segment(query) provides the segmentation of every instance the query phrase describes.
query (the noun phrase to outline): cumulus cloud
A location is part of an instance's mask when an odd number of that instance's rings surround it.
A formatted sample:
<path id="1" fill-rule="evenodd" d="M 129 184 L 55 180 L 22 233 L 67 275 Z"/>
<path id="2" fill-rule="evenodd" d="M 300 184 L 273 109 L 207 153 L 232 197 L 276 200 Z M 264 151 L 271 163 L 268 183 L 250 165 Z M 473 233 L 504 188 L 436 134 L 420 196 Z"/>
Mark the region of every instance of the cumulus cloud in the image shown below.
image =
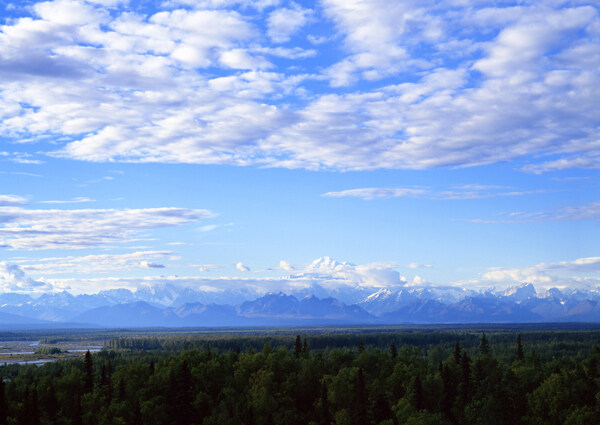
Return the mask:
<path id="1" fill-rule="evenodd" d="M 244 272 L 246 272 L 250 271 L 250 268 L 246 266 L 241 262 L 238 262 L 235 266 L 237 270 Z"/>
<path id="2" fill-rule="evenodd" d="M 309 265 L 300 273 L 292 277 L 319 280 L 321 284 L 337 286 L 385 287 L 403 286 L 407 280 L 395 270 L 395 264 L 385 263 L 372 263 L 361 265 L 356 265 L 345 262 L 339 262 L 329 257 L 323 257 L 314 261 Z"/>
<path id="3" fill-rule="evenodd" d="M 531 266 L 516 268 L 494 268 L 483 274 L 480 279 L 475 280 L 470 283 L 489 286 L 491 285 L 506 286 L 524 283 L 532 283 L 537 287 L 549 288 L 552 287 L 567 288 L 590 287 L 600 285 L 600 278 L 598 278 L 598 272 L 600 272 L 600 257 L 586 257 L 569 261 L 565 261 L 549 263 L 541 263 Z"/>
<path id="4" fill-rule="evenodd" d="M 295 269 L 295 267 L 288 262 L 284 260 L 281 260 L 279 263 L 279 267 L 284 270 L 287 271 L 294 271 Z"/>
<path id="5" fill-rule="evenodd" d="M 283 8 L 272 11 L 267 18 L 267 33 L 272 40 L 277 43 L 283 43 L 289 41 L 292 35 L 306 24 L 313 10 L 308 9 L 304 9 L 295 4 L 293 8 Z"/>
<path id="6" fill-rule="evenodd" d="M 5 262 L 0 262 L 0 287 L 3 292 L 38 292 L 52 289 L 49 284 L 31 279 L 19 266 Z"/>
<path id="7" fill-rule="evenodd" d="M 15 156 L 29 162 L 44 154 L 89 161 L 111 161 L 226 164 L 335 170 L 408 169 L 473 166 L 523 158 L 524 169 L 538 173 L 573 167 L 597 168 L 600 106 L 600 49 L 598 45 L 600 14 L 596 6 L 533 1 L 509 2 L 501 7 L 484 7 L 463 2 L 325 0 L 313 12 L 293 4 L 276 8 L 278 2 L 212 1 L 201 2 L 173 1 L 149 16 L 128 8 L 127 2 L 57 0 L 33 4 L 31 16 L 20 15 L 0 26 L 0 136 L 39 144 L 35 158 Z M 327 25 L 326 32 L 311 40 L 336 39 L 343 43 L 314 44 L 316 50 L 306 51 L 292 36 L 310 20 Z"/>
<path id="8" fill-rule="evenodd" d="M 19 207 L 0 207 L 0 244 L 15 249 L 37 250 L 42 249 L 72 249 L 93 247 L 112 242 L 126 242 L 132 240 L 142 231 L 163 227 L 185 225 L 214 215 L 209 211 L 177 208 L 123 209 L 91 209 L 65 210 L 27 209 Z"/>

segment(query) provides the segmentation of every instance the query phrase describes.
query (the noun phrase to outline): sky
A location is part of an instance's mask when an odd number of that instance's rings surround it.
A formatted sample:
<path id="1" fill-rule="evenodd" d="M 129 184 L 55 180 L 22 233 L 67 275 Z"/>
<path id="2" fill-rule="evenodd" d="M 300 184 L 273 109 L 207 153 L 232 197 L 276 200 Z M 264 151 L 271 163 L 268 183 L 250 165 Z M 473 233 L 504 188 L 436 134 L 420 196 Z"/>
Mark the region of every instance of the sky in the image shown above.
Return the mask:
<path id="1" fill-rule="evenodd" d="M 319 275 L 348 284 L 377 288 L 411 285 L 450 285 L 468 288 L 504 287 L 529 281 L 538 287 L 593 288 L 600 286 L 600 9 L 596 1 L 328 0 L 297 2 L 281 0 L 58 0 L 45 2 L 0 0 L 0 292 L 38 293 L 65 290 L 78 294 L 167 282 L 218 291 L 234 283 L 276 288 L 278 282 Z"/>

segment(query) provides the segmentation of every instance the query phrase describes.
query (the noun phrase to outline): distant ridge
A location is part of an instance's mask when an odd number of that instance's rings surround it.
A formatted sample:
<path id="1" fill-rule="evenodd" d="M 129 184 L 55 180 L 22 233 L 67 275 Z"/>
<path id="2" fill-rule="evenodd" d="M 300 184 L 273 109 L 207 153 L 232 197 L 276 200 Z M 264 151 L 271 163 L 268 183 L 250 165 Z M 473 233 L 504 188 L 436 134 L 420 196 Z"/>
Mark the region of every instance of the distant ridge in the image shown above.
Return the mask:
<path id="1" fill-rule="evenodd" d="M 475 291 L 462 288 L 425 286 L 421 287 L 375 288 L 365 295 L 366 287 L 361 287 L 351 296 L 352 287 L 345 288 L 343 293 L 351 298 L 363 295 L 361 301 L 355 304 L 343 302 L 330 294 L 340 293 L 337 289 L 328 291 L 323 286 L 304 287 L 294 293 L 279 292 L 254 296 L 252 291 L 240 290 L 231 295 L 231 303 L 221 302 L 226 295 L 202 292 L 191 288 L 180 288 L 167 284 L 152 288 L 143 288 L 135 292 L 125 289 L 102 291 L 96 294 L 73 295 L 65 291 L 45 294 L 37 298 L 17 293 L 0 293 L 0 326 L 4 329 L 15 327 L 62 327 L 67 326 L 142 327 L 294 326 L 301 325 L 400 324 L 519 323 L 550 322 L 600 322 L 600 294 L 594 290 L 560 290 L 555 288 L 539 291 L 529 282 L 501 291 Z"/>

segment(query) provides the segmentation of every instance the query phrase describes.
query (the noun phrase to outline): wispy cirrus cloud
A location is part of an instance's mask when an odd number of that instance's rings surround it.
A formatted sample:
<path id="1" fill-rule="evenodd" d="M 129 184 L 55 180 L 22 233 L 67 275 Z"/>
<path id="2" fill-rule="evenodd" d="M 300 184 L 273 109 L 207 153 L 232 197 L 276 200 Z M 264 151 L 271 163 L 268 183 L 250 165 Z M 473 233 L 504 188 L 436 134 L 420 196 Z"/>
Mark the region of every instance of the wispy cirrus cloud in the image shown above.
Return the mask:
<path id="1" fill-rule="evenodd" d="M 38 201 L 38 203 L 43 204 L 65 204 L 80 203 L 84 203 L 95 202 L 95 200 L 87 197 L 77 197 L 70 200 L 54 200 Z"/>
<path id="2" fill-rule="evenodd" d="M 23 205 L 27 203 L 28 203 L 28 199 L 24 197 L 16 195 L 0 195 L 0 206 L 8 206 Z"/>
<path id="3" fill-rule="evenodd" d="M 155 261 L 168 259 L 174 254 L 170 251 L 138 251 L 124 254 L 100 254 L 80 256 L 51 257 L 32 260 L 24 260 L 18 261 L 20 269 L 29 274 L 42 275 L 48 278 L 48 275 L 77 273 L 83 274 L 100 273 L 109 273 L 134 270 L 138 269 L 159 268 L 164 268 L 164 265 Z"/>
<path id="4" fill-rule="evenodd" d="M 600 220 L 600 201 L 596 201 L 587 204 L 570 206 L 552 209 L 532 211 L 520 211 L 503 214 L 501 219 L 473 219 L 472 222 L 479 223 L 528 223 L 537 222 L 560 221 L 571 221 L 596 220 Z"/>
<path id="5" fill-rule="evenodd" d="M 44 249 L 72 249 L 94 247 L 109 243 L 123 243 L 135 239 L 142 231 L 163 227 L 184 225 L 214 216 L 209 210 L 197 210 L 180 208 L 116 209 L 88 209 L 68 210 L 28 209 L 14 206 L 10 207 L 0 207 L 0 244 L 11 249 L 37 250 Z"/>
<path id="6" fill-rule="evenodd" d="M 351 189 L 334 192 L 327 192 L 321 195 L 324 197 L 353 197 L 368 200 L 387 198 L 408 197 L 432 199 L 433 200 L 458 200 L 479 199 L 501 197 L 521 196 L 539 193 L 543 193 L 545 190 L 534 190 L 530 191 L 516 190 L 501 186 L 471 184 L 454 187 L 448 190 L 436 190 L 429 188 L 365 188 Z"/>

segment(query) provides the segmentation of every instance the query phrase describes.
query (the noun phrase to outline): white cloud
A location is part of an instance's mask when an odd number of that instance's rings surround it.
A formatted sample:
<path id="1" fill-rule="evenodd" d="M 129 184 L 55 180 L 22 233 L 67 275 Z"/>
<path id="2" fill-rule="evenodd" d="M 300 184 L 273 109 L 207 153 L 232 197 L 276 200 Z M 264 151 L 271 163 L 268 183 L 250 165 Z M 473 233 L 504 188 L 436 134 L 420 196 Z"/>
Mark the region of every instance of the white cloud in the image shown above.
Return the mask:
<path id="1" fill-rule="evenodd" d="M 428 191 L 423 189 L 399 188 L 361 188 L 359 189 L 352 189 L 335 192 L 328 192 L 323 194 L 324 197 L 355 197 L 367 200 L 371 200 L 379 198 L 405 197 L 408 196 L 422 196 L 428 193 Z"/>
<path id="2" fill-rule="evenodd" d="M 588 204 L 570 206 L 554 209 L 535 211 L 520 211 L 508 213 L 506 218 L 500 220 L 496 219 L 492 220 L 478 219 L 471 220 L 472 222 L 483 223 L 527 223 L 536 222 L 559 221 L 569 221 L 596 220 L 600 219 L 600 201 L 596 201 Z"/>
<path id="3" fill-rule="evenodd" d="M 314 261 L 300 273 L 291 277 L 318 280 L 322 284 L 328 286 L 341 286 L 382 287 L 387 287 L 402 286 L 406 283 L 406 279 L 400 276 L 395 269 L 395 264 L 385 263 L 373 263 L 362 265 L 355 265 L 345 262 L 339 262 L 328 257 L 323 257 Z"/>
<path id="4" fill-rule="evenodd" d="M 41 18 L 46 21 L 65 26 L 82 26 L 91 23 L 95 23 L 102 19 L 103 13 L 97 9 L 89 5 L 79 1 L 65 0 L 55 0 L 35 4 L 33 8 L 36 14 Z"/>
<path id="5" fill-rule="evenodd" d="M 42 275 L 46 277 L 49 275 L 60 274 L 85 274 L 108 273 L 148 268 L 164 268 L 164 265 L 152 261 L 150 260 L 165 259 L 173 254 L 169 251 L 140 251 L 124 254 L 108 254 L 77 256 L 56 257 L 44 258 L 33 260 L 22 260 L 20 265 L 21 269 L 30 274 Z"/>
<path id="6" fill-rule="evenodd" d="M 415 262 L 407 264 L 409 265 L 406 266 L 411 269 L 430 269 L 434 267 L 432 266 L 427 264 L 413 263 Z"/>
<path id="7" fill-rule="evenodd" d="M 52 288 L 47 283 L 36 281 L 27 276 L 19 266 L 5 262 L 0 262 L 0 289 L 4 292 L 38 292 L 45 291 Z"/>
<path id="8" fill-rule="evenodd" d="M 570 261 L 566 261 L 551 263 L 541 263 L 531 266 L 516 268 L 494 268 L 482 275 L 481 279 L 471 281 L 475 284 L 491 286 L 489 285 L 493 284 L 500 286 L 509 286 L 524 283 L 532 283 L 537 287 L 549 288 L 554 287 L 565 288 L 591 287 L 600 285 L 600 278 L 598 278 L 598 272 L 600 272 L 600 257 L 587 257 Z"/>
<path id="9" fill-rule="evenodd" d="M 132 241 L 141 231 L 162 227 L 183 225 L 213 216 L 208 210 L 198 210 L 175 208 L 129 209 L 120 210 L 110 209 L 51 210 L 39 209 L 26 209 L 18 207 L 0 207 L 0 244 L 6 247 L 31 250 L 44 249 L 71 249 L 93 247 L 108 243 Z"/>
<path id="10" fill-rule="evenodd" d="M 199 9 L 212 8 L 216 9 L 221 8 L 226 8 L 238 5 L 247 8 L 252 8 L 260 11 L 280 4 L 281 0 L 166 0 L 162 3 L 168 7 L 174 7 L 182 5 L 191 7 L 195 7 Z"/>
<path id="11" fill-rule="evenodd" d="M 286 261 L 285 260 L 281 260 L 279 263 L 279 267 L 284 270 L 287 271 L 294 271 L 295 269 L 295 267 Z"/>
<path id="12" fill-rule="evenodd" d="M 241 262 L 238 262 L 235 266 L 237 270 L 244 272 L 246 272 L 250 271 L 250 268 L 246 266 Z"/>
<path id="13" fill-rule="evenodd" d="M 273 67 L 274 66 L 262 57 L 252 57 L 245 49 L 232 49 L 222 53 L 219 60 L 221 64 L 225 65 L 226 67 L 238 69 L 264 69 Z"/>
<path id="14" fill-rule="evenodd" d="M 600 153 L 593 152 L 588 155 L 583 155 L 567 156 L 556 160 L 546 161 L 536 164 L 529 164 L 523 167 L 522 170 L 527 172 L 531 172 L 536 174 L 540 174 L 551 171 L 562 170 L 574 168 L 579 168 L 600 169 Z M 590 145 L 591 148 L 595 143 Z"/>
<path id="15" fill-rule="evenodd" d="M 90 198 L 84 197 L 77 197 L 70 200 L 54 200 L 38 201 L 38 203 L 43 204 L 61 204 L 80 203 L 84 203 L 95 202 L 95 200 Z"/>
<path id="16" fill-rule="evenodd" d="M 304 9 L 293 3 L 294 8 L 283 8 L 272 11 L 267 18 L 267 33 L 272 40 L 276 43 L 283 43 L 289 41 L 290 37 L 306 24 L 313 11 L 309 9 Z"/>
<path id="17" fill-rule="evenodd" d="M 514 196 L 522 196 L 531 194 L 542 193 L 544 190 L 524 191 L 519 191 L 515 190 L 509 191 L 497 189 L 507 189 L 500 186 L 465 185 L 461 187 L 456 187 L 450 190 L 434 190 L 427 188 L 367 188 L 351 189 L 334 192 L 328 192 L 320 195 L 326 197 L 354 197 L 369 200 L 384 198 L 409 197 L 423 198 L 437 200 L 462 200 Z"/>
<path id="18" fill-rule="evenodd" d="M 14 195 L 0 195 L 0 206 L 9 206 L 22 205 L 27 203 L 29 201 L 25 198 L 20 196 Z"/>
<path id="19" fill-rule="evenodd" d="M 147 268 L 157 268 L 161 269 L 166 267 L 162 264 L 152 262 L 144 261 L 143 261 L 140 263 L 142 267 Z"/>
<path id="20" fill-rule="evenodd" d="M 361 289 L 370 294 L 370 289 L 387 287 L 392 288 L 404 286 L 409 282 L 394 270 L 395 265 L 388 263 L 374 263 L 362 265 L 353 265 L 346 262 L 339 262 L 326 257 L 316 260 L 296 274 L 284 277 L 267 277 L 237 278 L 219 277 L 213 278 L 197 276 L 148 276 L 140 278 L 126 277 L 80 278 L 46 278 L 56 288 L 70 288 L 75 293 L 91 293 L 106 289 L 127 288 L 134 290 L 139 287 L 159 285 L 167 283 L 183 287 L 187 287 L 214 292 L 223 292 L 229 290 L 235 290 L 251 298 L 263 295 L 269 292 L 277 292 L 282 291 L 290 293 L 307 289 L 315 285 L 336 294 L 351 293 L 355 303 L 361 295 Z M 201 272 L 212 271 L 223 266 L 207 264 L 197 266 Z M 135 264 L 135 259 L 132 253 L 130 257 L 123 256 L 121 260 L 128 265 Z M 238 270 L 246 272 L 251 270 L 241 262 L 236 264 Z M 353 289 L 359 290 L 356 294 Z"/>
<path id="21" fill-rule="evenodd" d="M 283 9 L 271 9 L 277 2 L 220 1 L 198 2 L 170 1 L 167 9 L 148 16 L 130 11 L 111 0 L 89 2 L 61 0 L 33 5 L 34 16 L 11 19 L 0 27 L 0 137 L 40 144 L 35 158 L 15 155 L 16 160 L 38 162 L 42 153 L 89 161 L 112 161 L 227 164 L 335 170 L 404 169 L 483 165 L 527 156 L 526 171 L 542 172 L 573 167 L 598 168 L 598 117 L 600 113 L 600 50 L 598 43 L 600 16 L 596 7 L 525 1 L 506 7 L 483 7 L 462 2 L 325 0 L 312 13 L 293 5 Z M 334 28 L 319 39 L 342 40 L 342 49 L 330 43 L 313 52 L 290 44 L 285 50 L 264 36 L 287 41 L 309 16 L 316 21 L 332 20 Z M 239 70 L 268 68 L 273 72 L 250 75 Z M 295 14 L 286 26 L 279 25 L 284 14 Z M 185 3 L 190 9 L 168 9 Z M 272 26 L 259 27 L 271 17 Z M 334 88 L 320 88 L 324 80 Z M 366 79 L 369 85 L 351 86 Z M 223 9 L 236 6 L 237 11 Z"/>

